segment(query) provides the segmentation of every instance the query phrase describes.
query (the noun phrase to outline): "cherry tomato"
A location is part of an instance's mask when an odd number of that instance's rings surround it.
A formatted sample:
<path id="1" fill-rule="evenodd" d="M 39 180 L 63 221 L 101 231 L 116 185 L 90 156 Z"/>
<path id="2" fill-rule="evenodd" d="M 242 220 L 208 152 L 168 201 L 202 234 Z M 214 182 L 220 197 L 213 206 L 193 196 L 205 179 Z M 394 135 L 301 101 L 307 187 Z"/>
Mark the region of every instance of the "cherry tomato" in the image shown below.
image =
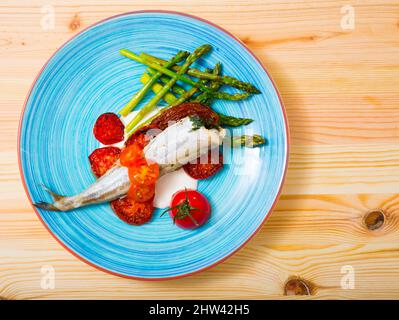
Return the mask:
<path id="1" fill-rule="evenodd" d="M 128 192 L 128 197 L 133 200 L 137 202 L 145 202 L 150 200 L 153 199 L 155 192 L 155 184 L 147 185 L 132 182 Z"/>
<path id="2" fill-rule="evenodd" d="M 149 185 L 155 184 L 159 175 L 159 168 L 157 164 L 155 163 L 149 163 L 151 164 L 147 164 L 135 166 L 130 166 L 129 169 L 129 177 L 131 182 L 140 184 Z"/>
<path id="3" fill-rule="evenodd" d="M 204 161 L 204 159 L 198 158 L 195 163 L 189 163 L 183 166 L 185 172 L 193 178 L 199 180 L 205 179 L 210 177 L 216 174 L 223 166 L 223 156 L 222 152 L 219 152 L 218 163 L 212 163 L 212 154 L 211 149 L 208 153 L 207 163 L 199 163 Z"/>
<path id="4" fill-rule="evenodd" d="M 103 148 L 99 148 L 95 150 L 90 154 L 89 159 L 92 170 L 95 176 L 99 177 L 106 173 L 114 164 L 119 158 L 121 151 L 118 147 L 104 147 Z"/>
<path id="5" fill-rule="evenodd" d="M 124 221 L 129 224 L 135 225 L 139 225 L 143 224 L 147 222 L 151 219 L 153 210 L 153 205 L 152 200 L 146 202 L 140 203 L 134 201 L 128 197 L 124 197 L 110 202 L 111 207 L 118 217 Z"/>
<path id="6" fill-rule="evenodd" d="M 172 198 L 169 213 L 175 224 L 180 227 L 186 229 L 193 229 L 203 225 L 210 217 L 211 209 L 210 205 L 206 197 L 199 192 L 194 190 L 182 190 L 175 193 Z"/>
<path id="7" fill-rule="evenodd" d="M 108 145 L 123 141 L 124 137 L 124 125 L 116 114 L 112 113 L 105 113 L 100 115 L 96 121 L 93 130 L 94 135 L 98 141 L 106 145 Z"/>
<path id="8" fill-rule="evenodd" d="M 120 161 L 123 166 L 135 166 L 140 165 L 146 163 L 144 158 L 143 149 L 137 143 L 133 143 L 122 150 L 120 157 Z"/>

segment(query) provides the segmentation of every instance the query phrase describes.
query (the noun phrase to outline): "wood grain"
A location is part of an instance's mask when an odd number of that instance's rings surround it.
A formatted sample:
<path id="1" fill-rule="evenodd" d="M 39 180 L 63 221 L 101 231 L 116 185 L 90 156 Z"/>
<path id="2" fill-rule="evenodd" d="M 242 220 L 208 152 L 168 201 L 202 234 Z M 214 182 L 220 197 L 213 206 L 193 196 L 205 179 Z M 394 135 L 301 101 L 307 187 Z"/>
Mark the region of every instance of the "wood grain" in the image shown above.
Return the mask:
<path id="1" fill-rule="evenodd" d="M 399 151 L 399 0 L 367 0 L 350 2 L 356 11 L 356 28 L 348 31 L 340 28 L 341 8 L 348 1 L 207 1 L 129 1 L 52 1 L 56 14 L 55 29 L 43 30 L 40 23 L 43 16 L 40 9 L 48 2 L 19 0 L 0 2 L 0 297 L 5 299 L 84 298 L 195 298 L 318 299 L 399 298 L 399 252 L 397 245 L 399 238 Z M 119 13 L 145 9 L 175 10 L 197 15 L 220 25 L 242 39 L 262 61 L 278 85 L 288 113 L 292 146 L 288 173 L 282 196 L 269 220 L 254 239 L 243 249 L 223 263 L 208 271 L 183 279 L 159 282 L 147 282 L 128 280 L 103 273 L 78 260 L 59 245 L 39 222 L 26 197 L 19 176 L 16 147 L 19 117 L 26 95 L 37 73 L 53 52 L 72 36 L 94 22 Z M 284 296 L 285 281 L 299 276 L 311 289 L 310 296 Z M 40 286 L 43 265 L 52 265 L 56 272 L 55 290 L 43 290 Z M 376 230 L 369 230 L 364 221 L 366 214 L 375 209 L 381 209 L 385 216 L 384 224 Z M 341 288 L 343 266 L 352 266 L 355 272 L 355 289 Z"/>

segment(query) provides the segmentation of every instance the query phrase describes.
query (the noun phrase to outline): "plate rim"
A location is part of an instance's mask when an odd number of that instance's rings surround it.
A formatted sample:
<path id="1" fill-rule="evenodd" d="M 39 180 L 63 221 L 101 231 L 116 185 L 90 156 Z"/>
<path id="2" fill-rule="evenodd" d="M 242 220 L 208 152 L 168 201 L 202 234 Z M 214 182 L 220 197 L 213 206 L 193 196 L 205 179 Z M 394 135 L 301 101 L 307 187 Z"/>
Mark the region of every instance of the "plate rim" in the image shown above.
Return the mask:
<path id="1" fill-rule="evenodd" d="M 99 270 L 112 275 L 124 278 L 145 281 L 156 281 L 177 279 L 187 277 L 210 269 L 226 260 L 232 256 L 245 246 L 260 230 L 270 217 L 281 195 L 287 172 L 289 159 L 290 141 L 289 125 L 285 107 L 278 89 L 273 79 L 263 64 L 246 44 L 236 36 L 222 27 L 206 19 L 194 15 L 172 10 L 136 10 L 113 15 L 100 20 L 84 28 L 80 31 L 72 36 L 53 52 L 38 72 L 32 83 L 25 99 L 23 107 L 20 114 L 18 129 L 17 149 L 18 163 L 21 180 L 27 197 L 33 210 L 38 218 L 47 230 L 60 245 L 70 253 L 81 261 Z M 154 13 L 178 15 L 184 17 L 188 17 L 205 23 L 220 30 L 239 43 L 260 65 L 270 80 L 277 95 L 283 116 L 286 140 L 285 149 L 285 160 L 283 173 L 276 196 L 270 208 L 257 228 L 240 246 L 222 258 L 207 266 L 191 272 L 169 277 L 144 277 L 128 275 L 107 269 L 88 260 L 77 253 L 70 248 L 54 233 L 50 229 L 34 206 L 29 191 L 25 178 L 22 166 L 21 155 L 21 134 L 23 121 L 27 104 L 31 96 L 33 89 L 42 73 L 49 63 L 59 51 L 85 31 L 95 26 L 119 17 L 144 13 Z"/>

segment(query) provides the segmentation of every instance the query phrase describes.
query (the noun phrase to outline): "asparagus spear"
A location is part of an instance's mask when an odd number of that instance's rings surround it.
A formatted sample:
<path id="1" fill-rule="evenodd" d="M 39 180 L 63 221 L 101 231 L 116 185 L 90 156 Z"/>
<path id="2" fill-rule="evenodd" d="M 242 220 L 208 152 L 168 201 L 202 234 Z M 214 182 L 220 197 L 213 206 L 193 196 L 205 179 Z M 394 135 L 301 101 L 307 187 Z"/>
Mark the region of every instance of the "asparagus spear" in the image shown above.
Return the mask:
<path id="1" fill-rule="evenodd" d="M 173 92 L 179 95 L 181 95 L 185 93 L 186 91 L 185 89 L 177 84 L 175 84 L 171 89 Z M 169 82 L 170 78 L 166 76 L 162 76 L 158 79 L 164 84 L 166 84 Z M 154 74 L 158 71 L 156 71 L 150 68 L 147 68 L 148 72 L 153 75 Z"/>
<path id="2" fill-rule="evenodd" d="M 198 88 L 194 87 L 193 87 L 186 91 L 185 89 L 176 84 L 172 87 L 172 91 L 177 93 L 181 96 L 173 102 L 169 104 L 168 108 L 171 107 L 178 105 L 186 101 L 195 94 L 198 90 Z M 160 79 L 162 83 L 167 83 L 170 79 L 163 75 Z M 201 79 L 203 80 L 198 80 L 203 84 L 205 84 L 209 81 L 207 80 Z M 210 70 L 206 72 L 212 72 L 212 70 L 208 69 L 205 70 Z M 217 67 L 220 68 L 220 67 L 221 66 Z"/>
<path id="3" fill-rule="evenodd" d="M 201 104 L 210 105 L 211 100 L 209 94 L 205 92 L 202 92 L 195 100 L 195 101 L 201 103 Z M 221 64 L 219 61 L 215 66 L 213 70 L 206 69 L 205 71 L 208 73 L 213 73 L 211 74 L 219 75 L 221 72 Z M 210 88 L 215 91 L 216 91 L 220 88 L 222 84 L 215 81 L 212 81 L 210 85 Z"/>
<path id="4" fill-rule="evenodd" d="M 221 75 L 222 70 L 222 66 L 220 62 L 218 62 L 215 66 L 215 67 L 211 73 L 217 75 Z M 212 81 L 210 85 L 211 89 L 215 91 L 218 91 L 222 85 L 222 83 L 216 81 Z M 209 105 L 211 104 L 212 98 L 208 93 L 205 100 L 204 99 L 204 104 Z"/>
<path id="5" fill-rule="evenodd" d="M 194 68 L 190 68 L 187 72 L 188 75 L 201 79 L 206 79 L 216 81 L 221 83 L 244 91 L 248 93 L 258 94 L 261 93 L 260 90 L 253 85 L 249 83 L 241 81 L 233 77 L 227 76 L 220 76 L 213 74 L 208 73 Z M 153 56 L 143 52 L 140 56 L 148 61 L 156 63 L 162 66 L 165 66 L 166 61 L 162 59 Z M 171 68 L 177 72 L 181 67 L 176 65 Z"/>
<path id="6" fill-rule="evenodd" d="M 226 115 L 219 113 L 218 112 L 219 118 L 219 124 L 220 126 L 231 127 L 237 127 L 243 125 L 247 125 L 252 122 L 253 122 L 253 119 L 245 118 L 240 118 Z"/>
<path id="7" fill-rule="evenodd" d="M 178 105 L 186 101 L 196 93 L 199 89 L 195 87 L 191 88 L 188 90 L 186 90 L 182 87 L 177 84 L 176 84 L 170 89 L 175 93 L 180 95 L 180 96 L 176 101 L 170 102 L 168 107 L 170 107 Z M 168 83 L 170 79 L 166 76 L 160 76 L 160 81 L 165 84 L 167 84 Z M 203 80 L 198 80 L 203 84 L 205 84 L 209 81 L 207 80 L 201 79 Z M 153 75 L 156 71 L 149 68 L 148 71 Z M 212 72 L 212 70 L 208 69 L 205 70 L 210 70 L 206 72 Z M 200 102 L 202 101 L 196 101 L 195 99 L 192 101 Z M 220 70 L 220 63 L 218 67 Z M 207 97 L 206 95 L 205 93 L 205 97 Z"/>
<path id="8" fill-rule="evenodd" d="M 155 84 L 158 79 L 162 74 L 161 72 L 157 72 L 151 79 L 151 80 L 146 83 L 132 98 L 119 112 L 122 116 L 125 116 L 129 114 L 132 109 L 140 102 L 150 88 Z M 184 51 L 179 51 L 174 57 L 165 64 L 166 67 L 170 67 L 174 65 L 182 60 L 189 55 L 189 53 Z"/>
<path id="9" fill-rule="evenodd" d="M 170 104 L 170 107 L 178 105 L 186 101 L 198 91 L 198 88 L 193 87 L 183 93 L 174 103 Z"/>
<path id="10" fill-rule="evenodd" d="M 218 112 L 219 118 L 219 125 L 226 127 L 237 127 L 242 125 L 246 125 L 254 121 L 253 119 L 245 118 L 241 118 L 225 115 Z M 183 103 L 185 101 L 197 91 L 197 88 L 192 88 L 187 91 L 180 87 L 183 91 L 180 91 L 181 95 L 178 99 L 172 95 L 174 99 L 168 99 L 169 106 L 167 108 Z M 201 93 L 192 101 L 198 102 L 204 104 L 209 104 L 210 100 L 207 93 Z M 221 64 L 217 63 L 214 69 L 206 69 L 206 72 L 217 74 L 221 74 Z M 209 86 L 217 91 L 221 85 L 221 84 L 217 82 L 212 82 Z M 159 84 L 155 84 L 160 87 L 153 91 L 156 93 L 163 87 Z M 208 80 L 199 80 L 204 83 Z M 144 74 L 143 77 L 146 75 L 149 78 L 148 74 Z M 176 87 L 177 85 L 173 86 Z M 162 76 L 161 79 L 162 82 Z"/>
<path id="11" fill-rule="evenodd" d="M 156 63 L 150 61 L 137 55 L 130 51 L 125 49 L 121 49 L 120 53 L 126 57 L 146 65 L 171 77 L 184 82 L 194 87 L 196 87 L 202 91 L 211 93 L 214 98 L 229 100 L 241 100 L 247 98 L 249 95 L 249 93 L 246 93 L 240 94 L 241 93 L 231 94 L 223 92 L 218 92 L 214 93 L 211 89 L 204 85 L 199 82 L 196 82 L 189 78 L 182 74 L 184 73 L 178 74 Z"/>
<path id="12" fill-rule="evenodd" d="M 169 80 L 168 84 L 164 85 L 160 92 L 157 93 L 138 113 L 131 121 L 126 127 L 126 131 L 128 132 L 132 130 L 144 117 L 147 114 L 153 110 L 159 101 L 169 90 L 176 83 L 180 76 L 184 74 L 192 63 L 193 63 L 200 57 L 211 50 L 211 45 L 202 45 L 196 49 L 189 55 L 184 63 L 179 70 L 176 75 Z"/>
<path id="13" fill-rule="evenodd" d="M 226 127 L 237 127 L 242 125 L 246 125 L 254 121 L 251 119 L 245 118 L 241 118 L 225 115 L 218 112 L 219 118 L 219 125 Z M 196 101 L 206 105 L 210 105 L 211 99 L 207 93 L 202 93 L 197 97 Z M 220 62 L 215 65 L 215 68 L 212 70 L 206 69 L 206 72 L 211 73 L 217 75 L 221 75 L 221 64 Z M 216 91 L 223 85 L 221 83 L 216 81 L 212 81 L 209 87 Z"/>
<path id="14" fill-rule="evenodd" d="M 186 101 L 196 93 L 199 89 L 195 87 L 193 87 L 186 91 L 183 89 L 184 91 L 178 99 L 174 103 L 169 106 L 170 107 L 178 105 Z M 203 80 L 199 80 L 200 83 L 205 84 L 209 81 L 207 80 L 201 79 Z"/>
<path id="15" fill-rule="evenodd" d="M 178 99 L 171 93 L 170 92 L 166 93 L 162 100 L 164 100 L 168 103 L 169 107 L 178 105 L 188 100 L 191 96 L 195 94 L 198 90 L 197 88 L 192 88 L 187 91 L 183 88 L 179 86 L 180 89 L 178 90 L 181 95 Z M 161 84 L 157 83 L 152 86 L 152 91 L 156 94 L 160 92 L 163 87 Z M 147 74 L 146 73 L 142 76 L 140 81 L 144 84 L 148 82 L 151 77 Z M 176 87 L 178 87 L 178 85 L 174 85 L 172 88 L 172 91 L 177 92 L 177 90 L 173 90 Z"/>
<path id="16" fill-rule="evenodd" d="M 169 92 L 164 95 L 163 100 L 164 100 L 170 105 L 174 103 L 177 99 L 178 98 L 171 93 Z M 163 86 L 159 83 L 156 83 L 151 87 L 153 92 L 156 94 L 160 92 L 162 90 Z M 151 76 L 146 73 L 144 73 L 141 78 L 140 81 L 144 84 L 151 80 Z"/>
<path id="17" fill-rule="evenodd" d="M 266 143 L 266 139 L 263 137 L 259 135 L 256 134 L 251 136 L 246 135 L 238 136 L 233 136 L 232 139 L 232 144 L 230 144 L 234 147 L 246 147 L 253 148 L 262 145 Z"/>

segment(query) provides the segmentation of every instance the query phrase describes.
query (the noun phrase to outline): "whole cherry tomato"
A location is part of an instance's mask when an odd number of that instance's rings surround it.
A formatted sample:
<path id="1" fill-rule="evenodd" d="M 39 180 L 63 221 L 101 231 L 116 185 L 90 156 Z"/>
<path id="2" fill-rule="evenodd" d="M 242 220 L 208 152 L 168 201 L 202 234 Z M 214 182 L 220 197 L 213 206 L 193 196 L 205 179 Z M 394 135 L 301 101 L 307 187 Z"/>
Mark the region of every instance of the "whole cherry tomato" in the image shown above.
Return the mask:
<path id="1" fill-rule="evenodd" d="M 129 189 L 128 194 L 127 196 L 133 200 L 137 202 L 145 202 L 150 200 L 153 199 L 155 192 L 155 184 L 147 185 L 141 184 L 134 182 L 132 182 Z"/>
<path id="2" fill-rule="evenodd" d="M 211 211 L 210 205 L 206 197 L 199 192 L 195 190 L 182 190 L 175 193 L 172 198 L 170 208 L 166 210 L 163 214 L 169 211 L 169 213 L 175 224 L 180 227 L 186 229 L 193 229 L 197 228 L 201 226 L 209 219 Z"/>

